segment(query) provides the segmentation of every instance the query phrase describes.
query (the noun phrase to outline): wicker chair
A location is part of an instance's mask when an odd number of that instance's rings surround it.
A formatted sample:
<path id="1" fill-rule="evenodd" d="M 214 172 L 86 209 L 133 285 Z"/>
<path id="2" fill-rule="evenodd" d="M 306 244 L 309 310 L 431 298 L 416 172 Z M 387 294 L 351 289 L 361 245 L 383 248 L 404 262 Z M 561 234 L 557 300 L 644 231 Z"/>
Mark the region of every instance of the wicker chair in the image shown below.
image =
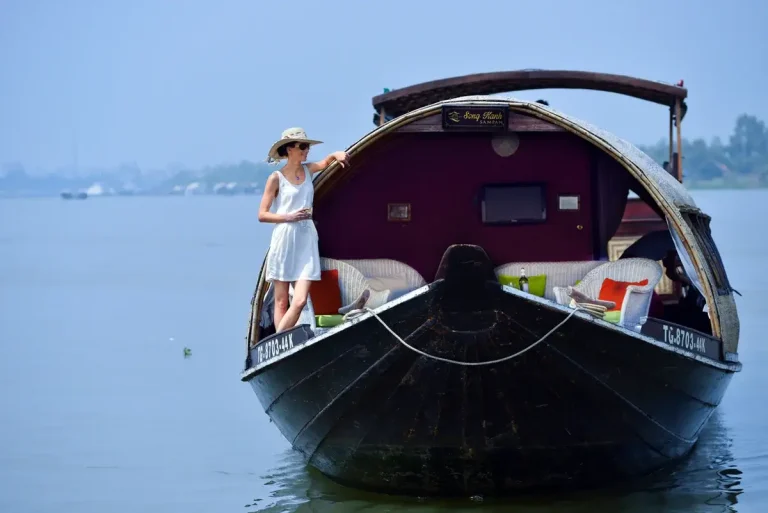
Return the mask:
<path id="1" fill-rule="evenodd" d="M 344 261 L 321 257 L 321 270 L 338 270 L 338 275 L 342 306 L 346 306 L 357 300 L 366 289 L 370 290 L 370 297 L 365 305 L 371 308 L 375 308 L 385 303 L 389 294 L 389 290 L 376 291 L 370 289 L 367 279 L 363 273 L 356 267 Z"/>
<path id="2" fill-rule="evenodd" d="M 337 270 L 340 290 L 342 307 L 352 304 L 368 289 L 370 294 L 366 307 L 375 308 L 387 302 L 390 290 L 376 290 L 370 289 L 367 279 L 359 269 L 343 261 L 322 257 L 320 258 L 321 270 Z M 266 327 L 273 323 L 274 295 L 273 285 L 269 285 L 263 304 L 260 326 Z M 312 330 L 318 332 L 325 331 L 317 327 L 312 300 L 310 295 L 305 306 L 300 314 L 297 324 L 308 324 Z M 289 288 L 289 298 L 293 297 L 293 284 Z"/>
<path id="3" fill-rule="evenodd" d="M 606 278 L 626 282 L 637 282 L 648 278 L 648 282 L 645 286 L 632 285 L 628 286 L 623 301 L 618 324 L 631 329 L 641 324 L 642 318 L 648 316 L 653 290 L 662 278 L 663 271 L 659 263 L 653 260 L 641 258 L 627 258 L 602 264 L 586 274 L 578 285 L 571 287 L 555 287 L 554 291 L 558 304 L 569 305 L 571 300 L 569 293 L 572 288 L 593 299 L 598 298 L 603 282 Z"/>
<path id="4" fill-rule="evenodd" d="M 425 285 L 426 281 L 415 269 L 404 263 L 391 259 L 355 259 L 343 261 L 360 270 L 368 281 L 368 285 L 371 291 L 387 291 L 387 297 L 378 296 L 369 300 L 368 305 L 372 307 L 380 306 L 378 301 L 390 301 L 402 295 Z"/>

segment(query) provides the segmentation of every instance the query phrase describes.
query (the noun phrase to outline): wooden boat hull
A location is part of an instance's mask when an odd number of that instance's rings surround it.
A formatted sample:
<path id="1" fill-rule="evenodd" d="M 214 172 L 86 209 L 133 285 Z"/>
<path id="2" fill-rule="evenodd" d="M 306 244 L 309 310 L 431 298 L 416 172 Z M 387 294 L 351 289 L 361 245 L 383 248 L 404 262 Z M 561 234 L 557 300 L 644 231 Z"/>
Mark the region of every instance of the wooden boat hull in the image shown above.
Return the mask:
<path id="1" fill-rule="evenodd" d="M 341 484 L 384 492 L 429 495 L 505 494 L 529 488 L 601 485 L 614 480 L 643 474 L 687 455 L 724 394 L 737 365 L 718 362 L 615 327 L 578 312 L 541 344 L 509 361 L 485 366 L 462 366 L 422 356 L 398 342 L 377 319 L 366 314 L 336 332 L 307 341 L 244 375 L 275 425 L 312 466 Z M 566 318 L 571 310 L 504 288 L 488 277 L 483 261 L 458 252 L 442 264 L 440 280 L 380 309 L 379 317 L 412 346 L 432 355 L 468 363 L 499 359 L 525 349 Z"/>

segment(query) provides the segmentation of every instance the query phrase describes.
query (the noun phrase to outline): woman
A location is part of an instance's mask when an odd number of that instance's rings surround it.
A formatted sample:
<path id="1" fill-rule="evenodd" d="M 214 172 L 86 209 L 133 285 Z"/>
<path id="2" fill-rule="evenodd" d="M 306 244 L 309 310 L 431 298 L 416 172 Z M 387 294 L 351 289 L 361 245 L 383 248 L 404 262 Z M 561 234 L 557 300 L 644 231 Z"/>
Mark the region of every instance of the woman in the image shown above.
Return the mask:
<path id="1" fill-rule="evenodd" d="M 335 152 L 318 162 L 305 164 L 310 147 L 322 141 L 308 139 L 303 129 L 298 127 L 285 130 L 280 140 L 274 143 L 269 151 L 268 161 L 288 160 L 283 167 L 269 176 L 260 205 L 259 222 L 275 223 L 266 263 L 266 281 L 272 282 L 274 289 L 274 324 L 277 332 L 294 327 L 307 301 L 311 281 L 318 281 L 321 277 L 317 231 L 311 218 L 314 192 L 312 175 L 328 167 L 333 160 L 337 160 L 343 166 L 347 166 L 349 157 L 344 151 Z M 294 287 L 293 299 L 289 308 L 289 286 L 292 282 Z M 273 201 L 277 201 L 275 212 L 270 212 Z"/>

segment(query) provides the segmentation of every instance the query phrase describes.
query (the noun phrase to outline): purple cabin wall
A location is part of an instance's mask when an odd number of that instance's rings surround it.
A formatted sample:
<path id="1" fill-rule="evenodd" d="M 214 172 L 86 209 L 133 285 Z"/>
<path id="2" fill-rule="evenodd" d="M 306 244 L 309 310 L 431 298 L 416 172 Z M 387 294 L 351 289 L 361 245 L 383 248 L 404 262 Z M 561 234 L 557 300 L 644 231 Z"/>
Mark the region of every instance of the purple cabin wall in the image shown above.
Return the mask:
<path id="1" fill-rule="evenodd" d="M 433 279 L 443 253 L 451 244 L 464 243 L 482 245 L 495 265 L 516 261 L 560 261 L 593 259 L 594 247 L 592 236 L 592 182 L 593 152 L 590 144 L 570 133 L 521 133 L 519 150 L 507 159 L 496 155 L 491 146 L 489 134 L 412 133 L 391 135 L 358 155 L 352 175 L 315 203 L 314 215 L 317 225 L 321 255 L 341 259 L 388 258 L 401 261 L 415 268 L 428 282 Z M 481 223 L 479 197 L 482 184 L 506 182 L 546 182 L 547 219 L 546 223 L 512 226 L 486 226 Z M 412 203 L 412 218 L 409 223 L 387 221 L 387 203 Z M 580 211 L 558 211 L 558 194 L 579 194 Z"/>

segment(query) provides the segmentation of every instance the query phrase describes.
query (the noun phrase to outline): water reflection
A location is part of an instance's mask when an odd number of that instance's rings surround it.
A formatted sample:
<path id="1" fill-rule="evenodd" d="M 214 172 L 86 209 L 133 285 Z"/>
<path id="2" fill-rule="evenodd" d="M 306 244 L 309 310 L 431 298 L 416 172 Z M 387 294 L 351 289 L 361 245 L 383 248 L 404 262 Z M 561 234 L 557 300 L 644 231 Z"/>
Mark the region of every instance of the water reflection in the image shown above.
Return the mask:
<path id="1" fill-rule="evenodd" d="M 647 512 L 716 512 L 735 511 L 739 496 L 742 492 L 742 472 L 736 467 L 731 449 L 732 441 L 722 420 L 720 413 L 716 412 L 703 432 L 699 442 L 690 457 L 675 467 L 622 486 L 609 489 L 558 494 L 534 495 L 502 499 L 425 499 L 392 496 L 363 492 L 337 485 L 315 470 L 305 466 L 298 454 L 288 451 L 273 471 L 262 477 L 264 486 L 271 492 L 266 497 L 246 506 L 248 513 L 297 512 L 353 512 L 364 511 L 368 513 L 401 511 L 428 513 L 440 511 L 527 512 L 543 513 L 554 512 L 592 513 L 596 511 Z"/>

